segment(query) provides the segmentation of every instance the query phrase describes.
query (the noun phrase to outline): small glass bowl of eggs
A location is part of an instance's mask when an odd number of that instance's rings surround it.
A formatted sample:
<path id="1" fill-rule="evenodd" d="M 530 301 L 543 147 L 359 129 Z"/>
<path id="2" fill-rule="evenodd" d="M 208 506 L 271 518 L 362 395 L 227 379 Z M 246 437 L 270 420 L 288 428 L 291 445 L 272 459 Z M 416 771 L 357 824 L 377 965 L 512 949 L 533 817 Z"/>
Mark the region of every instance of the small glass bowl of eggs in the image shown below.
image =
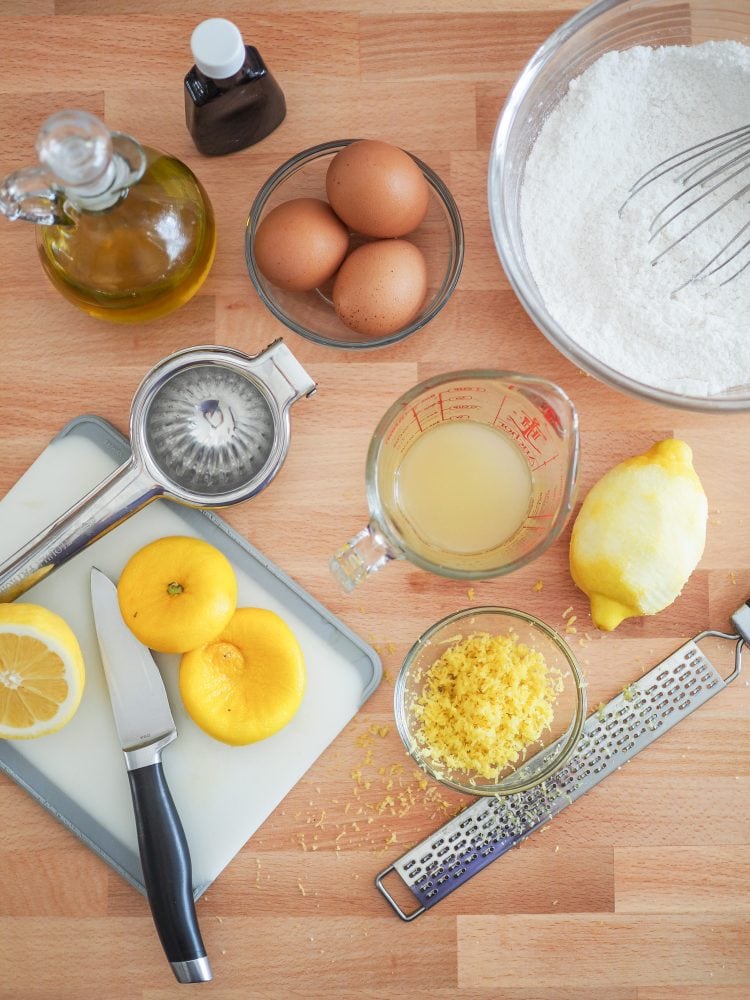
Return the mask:
<path id="1" fill-rule="evenodd" d="M 349 140 L 331 141 L 303 151 L 280 166 L 263 185 L 251 207 L 246 230 L 246 259 L 250 277 L 265 306 L 290 329 L 317 344 L 348 349 L 364 349 L 396 343 L 423 327 L 443 308 L 455 287 L 462 268 L 464 252 L 463 230 L 458 208 L 446 185 L 427 165 L 398 147 L 376 140 Z"/>

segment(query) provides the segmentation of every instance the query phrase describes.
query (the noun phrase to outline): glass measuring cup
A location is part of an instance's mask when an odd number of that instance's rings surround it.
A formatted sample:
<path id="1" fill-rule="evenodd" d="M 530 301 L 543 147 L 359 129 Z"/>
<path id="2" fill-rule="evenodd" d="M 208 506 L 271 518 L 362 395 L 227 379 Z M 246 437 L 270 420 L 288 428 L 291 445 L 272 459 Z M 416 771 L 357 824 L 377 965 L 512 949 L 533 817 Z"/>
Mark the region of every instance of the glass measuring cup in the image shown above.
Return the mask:
<path id="1" fill-rule="evenodd" d="M 390 407 L 376 428 L 368 450 L 365 479 L 371 522 L 332 557 L 329 568 L 345 590 L 350 591 L 393 559 L 406 559 L 422 569 L 451 578 L 470 580 L 500 576 L 521 567 L 542 553 L 559 535 L 572 508 L 579 453 L 578 419 L 574 406 L 563 390 L 545 379 L 507 371 L 469 370 L 435 376 L 409 390 Z M 406 488 L 420 500 L 426 497 L 426 518 L 414 518 L 419 506 L 406 496 Z M 494 503 L 494 496 L 512 489 L 501 502 Z M 485 486 L 482 473 L 492 474 Z M 449 464 L 456 457 L 456 474 Z"/>

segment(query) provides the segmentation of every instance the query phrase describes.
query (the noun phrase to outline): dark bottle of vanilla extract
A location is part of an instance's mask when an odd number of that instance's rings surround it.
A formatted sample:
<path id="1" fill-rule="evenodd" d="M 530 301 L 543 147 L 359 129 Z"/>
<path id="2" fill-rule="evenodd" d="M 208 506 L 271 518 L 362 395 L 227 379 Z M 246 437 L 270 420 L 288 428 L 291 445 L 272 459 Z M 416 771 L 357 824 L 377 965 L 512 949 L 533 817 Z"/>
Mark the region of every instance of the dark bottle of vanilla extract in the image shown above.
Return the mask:
<path id="1" fill-rule="evenodd" d="M 191 36 L 191 48 L 195 63 L 184 80 L 186 122 L 197 149 L 203 154 L 211 156 L 227 154 L 257 143 L 273 131 L 284 119 L 286 112 L 285 96 L 255 47 L 244 44 L 240 30 L 231 22 L 222 18 L 211 18 L 198 25 Z"/>

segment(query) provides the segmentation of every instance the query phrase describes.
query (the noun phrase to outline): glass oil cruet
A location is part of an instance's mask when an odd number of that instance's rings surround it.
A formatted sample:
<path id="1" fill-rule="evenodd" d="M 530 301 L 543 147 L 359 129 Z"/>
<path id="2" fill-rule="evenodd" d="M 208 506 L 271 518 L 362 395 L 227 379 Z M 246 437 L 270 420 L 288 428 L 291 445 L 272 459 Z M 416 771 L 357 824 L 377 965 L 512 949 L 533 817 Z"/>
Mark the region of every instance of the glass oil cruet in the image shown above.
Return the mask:
<path id="1" fill-rule="evenodd" d="M 0 181 L 0 212 L 11 220 L 20 219 L 36 223 L 38 248 L 44 270 L 58 291 L 74 304 L 95 317 L 126 323 L 146 321 L 169 313 L 189 300 L 204 282 L 213 261 L 216 241 L 214 218 L 208 196 L 196 177 L 180 160 L 139 143 L 128 135 L 111 131 L 96 116 L 81 110 L 64 110 L 49 117 L 38 132 L 36 144 L 40 165 L 18 171 Z"/>

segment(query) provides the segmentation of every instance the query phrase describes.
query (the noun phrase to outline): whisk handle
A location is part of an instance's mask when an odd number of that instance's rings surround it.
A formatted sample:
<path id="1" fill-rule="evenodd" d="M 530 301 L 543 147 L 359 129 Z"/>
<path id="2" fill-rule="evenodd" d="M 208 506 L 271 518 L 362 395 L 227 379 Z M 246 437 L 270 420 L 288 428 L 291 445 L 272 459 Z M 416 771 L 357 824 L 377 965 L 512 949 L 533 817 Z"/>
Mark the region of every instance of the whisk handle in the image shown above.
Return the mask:
<path id="1" fill-rule="evenodd" d="M 163 493 L 163 489 L 144 473 L 143 468 L 130 459 L 0 565 L 0 603 L 10 602 L 139 509 Z"/>

